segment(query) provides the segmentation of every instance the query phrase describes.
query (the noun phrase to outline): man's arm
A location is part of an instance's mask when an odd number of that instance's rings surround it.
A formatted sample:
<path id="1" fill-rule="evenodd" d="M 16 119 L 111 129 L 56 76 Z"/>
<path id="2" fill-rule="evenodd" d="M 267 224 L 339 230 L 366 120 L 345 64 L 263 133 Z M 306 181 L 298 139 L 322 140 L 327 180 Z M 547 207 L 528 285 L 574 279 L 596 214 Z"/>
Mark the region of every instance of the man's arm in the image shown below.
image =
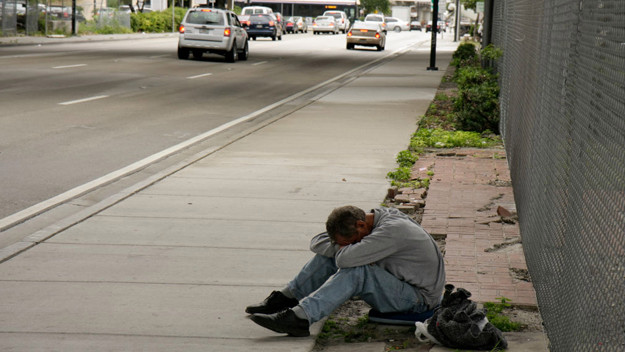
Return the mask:
<path id="1" fill-rule="evenodd" d="M 326 231 L 317 235 L 311 240 L 310 249 L 313 252 L 320 255 L 333 258 L 336 254 L 340 248 L 337 244 L 333 244 L 328 235 Z"/>
<path id="2" fill-rule="evenodd" d="M 389 236 L 377 234 L 375 230 L 372 234 L 365 237 L 359 242 L 348 245 L 340 248 L 335 257 L 336 261 L 336 265 L 340 268 L 345 268 L 366 265 L 374 263 L 392 254 L 396 251 L 396 241 Z"/>

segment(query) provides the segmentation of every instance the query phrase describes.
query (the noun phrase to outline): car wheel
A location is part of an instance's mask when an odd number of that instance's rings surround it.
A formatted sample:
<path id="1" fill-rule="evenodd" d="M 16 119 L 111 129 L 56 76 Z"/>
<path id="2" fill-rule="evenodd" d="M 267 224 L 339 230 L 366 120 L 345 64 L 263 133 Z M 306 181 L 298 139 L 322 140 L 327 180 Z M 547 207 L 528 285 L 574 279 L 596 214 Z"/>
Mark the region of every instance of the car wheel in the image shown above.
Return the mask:
<path id="1" fill-rule="evenodd" d="M 203 52 L 200 50 L 192 50 L 193 58 L 197 60 L 201 59 Z"/>
<path id="2" fill-rule="evenodd" d="M 354 46 L 354 44 L 347 44 L 346 47 L 347 50 L 353 50 Z"/>
<path id="3" fill-rule="evenodd" d="M 236 62 L 236 61 L 238 57 L 238 51 L 236 45 L 236 41 L 234 41 L 231 50 L 226 53 L 225 57 L 227 62 L 233 63 Z"/>
<path id="4" fill-rule="evenodd" d="M 384 48 L 380 45 L 378 45 L 376 46 L 377 50 L 378 51 L 382 51 L 383 49 Z"/>
<path id="5" fill-rule="evenodd" d="M 282 36 L 281 34 L 278 38 L 278 40 L 282 40 Z"/>
<path id="6" fill-rule="evenodd" d="M 187 60 L 189 57 L 189 49 L 185 48 L 178 48 L 177 54 L 179 59 L 183 60 Z"/>
<path id="7" fill-rule="evenodd" d="M 251 38 L 253 39 L 251 40 L 254 40 L 255 42 L 256 38 L 255 36 Z"/>
<path id="8" fill-rule="evenodd" d="M 249 55 L 249 45 L 247 40 L 246 39 L 245 44 L 243 51 L 239 54 L 239 59 L 244 61 L 248 59 Z"/>
<path id="9" fill-rule="evenodd" d="M 397 26 L 394 28 L 394 32 L 398 32 L 397 33 L 401 32 L 401 28 Z"/>

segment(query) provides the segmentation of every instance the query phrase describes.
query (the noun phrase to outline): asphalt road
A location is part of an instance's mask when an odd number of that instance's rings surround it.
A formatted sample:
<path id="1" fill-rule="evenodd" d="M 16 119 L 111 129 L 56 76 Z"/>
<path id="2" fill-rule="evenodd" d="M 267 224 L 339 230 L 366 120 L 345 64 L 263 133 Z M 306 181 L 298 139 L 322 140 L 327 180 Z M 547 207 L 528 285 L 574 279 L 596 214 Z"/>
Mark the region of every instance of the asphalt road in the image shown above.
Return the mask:
<path id="1" fill-rule="evenodd" d="M 0 180 L 0 220 L 140 161 L 239 118 L 282 100 L 412 44 L 429 40 L 429 35 L 419 32 L 388 33 L 386 51 L 364 50 L 345 50 L 345 35 L 313 35 L 309 34 L 285 35 L 281 42 L 263 38 L 250 42 L 250 59 L 227 64 L 221 56 L 207 55 L 201 60 L 178 60 L 176 56 L 177 38 L 168 38 L 10 47 L 0 48 Z"/>

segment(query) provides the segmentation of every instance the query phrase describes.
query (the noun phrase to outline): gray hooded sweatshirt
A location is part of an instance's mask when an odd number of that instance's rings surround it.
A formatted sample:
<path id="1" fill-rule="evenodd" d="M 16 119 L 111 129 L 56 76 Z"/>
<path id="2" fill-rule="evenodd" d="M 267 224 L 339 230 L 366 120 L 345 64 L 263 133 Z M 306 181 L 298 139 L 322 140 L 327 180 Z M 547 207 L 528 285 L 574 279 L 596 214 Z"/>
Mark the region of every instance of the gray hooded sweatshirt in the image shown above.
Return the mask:
<path id="1" fill-rule="evenodd" d="M 374 215 L 373 231 L 359 242 L 341 248 L 336 244 L 332 244 L 328 235 L 324 232 L 314 237 L 311 241 L 310 249 L 315 253 L 328 257 L 334 257 L 338 268 L 346 268 L 372 264 L 378 265 L 396 277 L 416 287 L 424 296 L 429 307 L 433 308 L 440 303 L 445 283 L 445 273 L 443 257 L 432 237 L 413 219 L 396 209 L 392 208 L 377 208 L 371 211 Z"/>

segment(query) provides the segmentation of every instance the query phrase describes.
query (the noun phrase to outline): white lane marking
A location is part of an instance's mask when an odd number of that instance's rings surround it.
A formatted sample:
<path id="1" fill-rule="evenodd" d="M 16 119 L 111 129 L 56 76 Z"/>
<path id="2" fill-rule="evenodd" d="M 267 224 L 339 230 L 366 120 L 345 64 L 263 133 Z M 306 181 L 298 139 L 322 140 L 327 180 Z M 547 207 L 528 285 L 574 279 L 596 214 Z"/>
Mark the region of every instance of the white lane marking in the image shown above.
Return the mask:
<path id="1" fill-rule="evenodd" d="M 69 68 L 80 67 L 87 66 L 87 64 L 77 64 L 73 65 L 69 65 L 61 66 L 51 67 L 54 69 L 60 69 Z"/>
<path id="2" fill-rule="evenodd" d="M 266 61 L 262 61 L 260 62 L 259 62 L 252 64 L 254 66 L 264 64 L 268 62 Z"/>
<path id="3" fill-rule="evenodd" d="M 68 54 L 69 53 L 74 53 L 72 52 L 61 52 L 57 53 L 46 53 L 26 54 L 20 54 L 12 55 L 0 56 L 0 59 L 4 59 L 23 58 L 37 57 L 58 56 L 64 56 Z"/>
<path id="4" fill-rule="evenodd" d="M 213 74 L 211 73 L 204 73 L 206 74 L 202 74 L 194 76 L 187 77 L 187 79 L 194 79 L 207 76 L 211 76 Z"/>
<path id="5" fill-rule="evenodd" d="M 95 96 L 87 98 L 70 101 L 59 103 L 59 105 L 69 105 L 86 102 L 89 101 L 106 98 L 110 97 L 107 95 L 101 95 L 99 96 Z"/>

